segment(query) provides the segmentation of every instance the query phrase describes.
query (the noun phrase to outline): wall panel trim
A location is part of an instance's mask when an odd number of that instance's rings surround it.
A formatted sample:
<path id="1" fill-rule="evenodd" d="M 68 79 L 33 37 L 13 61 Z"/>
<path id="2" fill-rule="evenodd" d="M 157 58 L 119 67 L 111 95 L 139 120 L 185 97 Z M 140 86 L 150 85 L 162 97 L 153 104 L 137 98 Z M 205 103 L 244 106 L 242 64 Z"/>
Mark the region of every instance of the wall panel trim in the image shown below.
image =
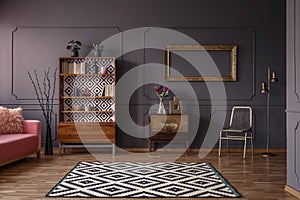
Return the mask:
<path id="1" fill-rule="evenodd" d="M 294 86 L 294 93 L 296 97 L 296 102 L 299 103 L 300 103 L 299 95 L 297 89 L 297 48 L 296 44 L 297 40 L 296 33 L 297 35 L 297 25 L 296 8 L 297 4 L 295 3 L 298 1 L 294 0 L 293 5 L 294 3 L 293 16 L 293 23 L 292 21 L 293 27 L 292 25 L 293 31 L 293 40 L 294 42 L 292 52 L 293 50 L 293 72 L 294 78 L 293 82 Z"/>
<path id="2" fill-rule="evenodd" d="M 253 27 L 165 27 L 165 28 L 177 30 L 176 29 L 188 29 L 211 30 L 247 30 L 251 32 L 252 34 L 252 94 L 247 98 L 226 98 L 227 101 L 251 101 L 256 95 L 256 46 L 256 32 Z M 149 101 L 154 99 L 148 96 L 145 90 L 145 88 L 143 88 L 143 96 Z M 149 32 L 151 28 L 148 28 L 144 33 L 144 46 L 145 46 L 146 40 L 146 33 Z M 210 99 L 201 99 L 197 98 L 198 101 L 210 101 Z M 143 59 L 144 59 L 143 63 L 145 64 L 146 57 L 145 52 L 145 48 L 144 49 L 144 54 Z M 187 101 L 191 99 L 181 99 Z M 223 99 L 215 99 L 218 100 L 225 100 Z M 234 83 L 238 83 L 240 81 L 238 81 Z M 143 78 L 144 80 L 144 76 L 143 74 Z"/>
<path id="3" fill-rule="evenodd" d="M 294 156 L 293 161 L 294 173 L 298 182 L 299 183 L 300 183 L 299 174 L 298 176 L 297 169 L 300 169 L 300 168 L 297 168 L 297 158 L 299 158 L 297 150 L 297 137 L 299 134 L 298 130 L 299 130 L 300 121 L 297 121 L 296 125 L 293 132 L 293 146 Z"/>
<path id="4" fill-rule="evenodd" d="M 72 27 L 66 26 L 16 26 L 16 27 L 12 32 L 11 45 L 11 94 L 16 100 L 20 100 L 29 101 L 36 100 L 36 97 L 35 99 L 31 98 L 24 98 L 20 97 L 15 93 L 14 88 L 14 70 L 15 72 L 14 65 L 14 61 L 15 57 L 14 54 L 15 34 L 18 30 L 23 29 L 84 29 L 82 30 L 89 29 L 114 29 L 118 31 L 119 33 L 124 32 L 117 26 L 73 26 Z M 120 47 L 122 51 L 122 43 Z M 56 101 L 59 99 L 55 98 Z M 123 38 L 120 39 L 123 40 Z M 123 42 L 124 41 L 120 42 L 123 43 Z"/>
<path id="5" fill-rule="evenodd" d="M 286 110 L 287 113 L 300 113 L 300 110 Z"/>

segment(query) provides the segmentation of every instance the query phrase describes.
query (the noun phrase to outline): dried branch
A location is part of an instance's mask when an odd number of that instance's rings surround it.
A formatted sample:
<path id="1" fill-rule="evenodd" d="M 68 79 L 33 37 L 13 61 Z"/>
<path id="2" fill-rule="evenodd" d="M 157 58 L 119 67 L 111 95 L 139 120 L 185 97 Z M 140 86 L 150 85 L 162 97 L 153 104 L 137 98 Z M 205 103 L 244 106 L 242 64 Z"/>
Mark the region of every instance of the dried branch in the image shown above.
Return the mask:
<path id="1" fill-rule="evenodd" d="M 56 87 L 56 83 L 55 85 L 56 81 L 57 73 L 58 68 L 56 68 L 54 72 L 54 77 L 53 81 L 54 81 L 52 93 L 50 100 L 51 98 L 51 103 L 50 101 L 51 105 L 51 111 L 53 111 L 54 99 L 55 91 Z M 52 117 L 50 120 L 50 123 L 52 123 Z"/>
<path id="2" fill-rule="evenodd" d="M 39 96 L 38 89 L 30 73 L 28 72 L 27 72 L 34 88 L 37 98 L 39 102 L 39 104 L 42 110 L 43 114 L 44 118 L 45 116 L 44 105 L 41 99 L 43 98 Z"/>
<path id="3" fill-rule="evenodd" d="M 28 74 L 32 84 L 37 98 L 40 106 L 41 107 L 44 118 L 47 125 L 50 126 L 52 122 L 52 117 L 54 101 L 55 87 L 56 80 L 57 68 L 55 69 L 54 74 L 54 78 L 53 87 L 51 87 L 52 83 L 49 77 L 50 72 L 50 68 L 48 68 L 44 73 L 44 77 L 42 82 L 41 83 L 39 79 L 36 70 L 34 70 L 35 77 L 35 81 L 29 71 L 27 71 Z"/>
<path id="4" fill-rule="evenodd" d="M 47 68 L 49 69 L 45 71 L 44 74 L 43 87 L 44 85 L 44 92 L 43 90 L 44 96 L 45 97 L 47 104 L 46 103 L 46 108 L 47 114 L 46 112 L 47 118 L 48 120 L 50 116 L 48 115 L 51 115 L 49 108 L 50 108 L 49 101 L 49 90 L 51 89 L 51 85 L 49 84 L 50 80 L 48 76 L 49 76 L 49 74 L 50 68 Z M 48 85 L 48 90 L 47 88 Z"/>
<path id="5" fill-rule="evenodd" d="M 38 78 L 37 72 L 35 69 L 34 71 L 36 82 L 37 87 L 40 94 L 40 99 L 43 105 L 44 105 L 44 101 L 41 87 L 40 86 L 40 82 Z"/>

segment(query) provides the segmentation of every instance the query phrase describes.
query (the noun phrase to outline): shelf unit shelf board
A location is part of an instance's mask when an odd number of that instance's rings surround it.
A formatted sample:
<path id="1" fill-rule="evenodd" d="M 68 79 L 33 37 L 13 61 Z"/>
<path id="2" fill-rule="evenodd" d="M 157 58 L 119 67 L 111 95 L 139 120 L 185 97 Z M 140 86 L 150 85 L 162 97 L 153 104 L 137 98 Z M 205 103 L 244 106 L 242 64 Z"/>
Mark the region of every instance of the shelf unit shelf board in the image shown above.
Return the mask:
<path id="1" fill-rule="evenodd" d="M 70 74 L 69 74 L 62 73 L 58 75 L 62 76 L 115 76 L 115 74 Z"/>
<path id="2" fill-rule="evenodd" d="M 73 99 L 78 98 L 84 98 L 91 99 L 96 98 L 94 99 L 99 98 L 100 99 L 111 98 L 115 98 L 115 96 L 61 96 L 62 99 L 72 98 L 70 99 L 75 98 Z"/>
<path id="3" fill-rule="evenodd" d="M 115 113 L 115 111 L 60 111 L 63 113 Z"/>

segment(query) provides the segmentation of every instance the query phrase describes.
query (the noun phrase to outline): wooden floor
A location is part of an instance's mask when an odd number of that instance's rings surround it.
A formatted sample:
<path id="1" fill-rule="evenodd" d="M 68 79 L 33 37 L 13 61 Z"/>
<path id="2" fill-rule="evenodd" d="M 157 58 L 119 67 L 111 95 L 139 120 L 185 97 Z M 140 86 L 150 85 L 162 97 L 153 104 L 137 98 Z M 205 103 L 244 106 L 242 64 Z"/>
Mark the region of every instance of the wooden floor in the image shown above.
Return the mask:
<path id="1" fill-rule="evenodd" d="M 283 190 L 286 183 L 286 157 L 285 153 L 278 153 L 276 157 L 264 158 L 258 154 L 252 157 L 248 154 L 246 160 L 242 160 L 242 153 L 232 153 L 228 156 L 225 152 L 221 158 L 218 157 L 216 152 L 212 152 L 201 160 L 197 153 L 182 156 L 176 161 L 181 162 L 208 162 L 212 164 L 233 187 L 242 195 L 242 199 L 254 199 L 258 200 L 263 199 L 297 199 Z M 34 155 L 27 158 L 0 168 L 0 199 L 11 200 L 20 199 L 24 200 L 43 199 L 54 199 L 44 197 L 53 186 L 61 180 L 67 172 L 71 170 L 79 161 L 95 161 L 96 159 L 88 153 L 84 152 L 71 153 L 69 149 L 66 154 L 62 156 L 57 155 L 49 156 L 42 155 L 38 160 Z M 111 154 L 107 152 L 98 155 L 102 161 L 111 158 Z M 113 160 L 120 161 L 124 160 L 122 153 L 118 153 Z M 125 156 L 126 161 L 136 161 L 134 155 L 131 157 Z M 66 198 L 54 198 L 57 199 L 68 199 Z M 163 160 L 164 155 L 160 158 Z"/>

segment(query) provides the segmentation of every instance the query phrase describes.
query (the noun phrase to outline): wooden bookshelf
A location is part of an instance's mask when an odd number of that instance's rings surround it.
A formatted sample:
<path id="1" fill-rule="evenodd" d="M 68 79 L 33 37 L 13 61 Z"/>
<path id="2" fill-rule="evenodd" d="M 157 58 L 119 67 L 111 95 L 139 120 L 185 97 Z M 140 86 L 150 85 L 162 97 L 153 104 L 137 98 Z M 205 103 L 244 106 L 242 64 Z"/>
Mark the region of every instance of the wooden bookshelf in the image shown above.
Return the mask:
<path id="1" fill-rule="evenodd" d="M 107 147 L 105 143 L 109 142 L 114 156 L 115 150 L 115 112 L 115 104 L 116 100 L 115 95 L 116 73 L 116 59 L 113 57 L 59 57 L 59 112 L 58 135 L 58 140 L 61 154 L 63 149 L 66 148 L 82 147 L 91 143 L 93 143 L 93 145 Z M 78 107 L 82 107 L 82 110 L 75 110 L 74 107 Z M 87 106 L 92 110 L 84 110 Z"/>

